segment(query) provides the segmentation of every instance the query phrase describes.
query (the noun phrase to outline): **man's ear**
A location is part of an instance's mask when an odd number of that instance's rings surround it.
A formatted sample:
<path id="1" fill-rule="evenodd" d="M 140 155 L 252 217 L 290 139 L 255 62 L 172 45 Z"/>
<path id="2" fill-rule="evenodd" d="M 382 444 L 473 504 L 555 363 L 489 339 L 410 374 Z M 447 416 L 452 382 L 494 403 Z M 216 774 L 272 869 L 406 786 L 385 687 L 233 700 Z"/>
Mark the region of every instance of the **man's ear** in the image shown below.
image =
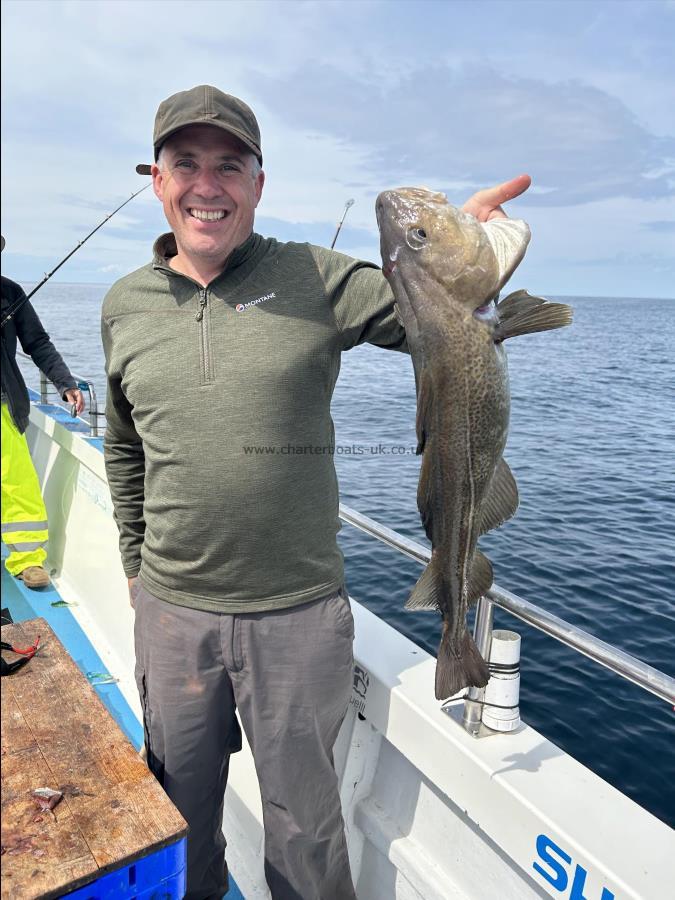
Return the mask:
<path id="1" fill-rule="evenodd" d="M 160 201 L 163 201 L 163 188 L 164 174 L 154 162 L 151 167 L 151 173 L 154 193 Z"/>
<path id="2" fill-rule="evenodd" d="M 263 188 L 265 181 L 265 174 L 263 170 L 261 170 L 256 178 L 255 191 L 255 195 L 256 199 L 255 206 L 259 204 L 262 194 Z"/>

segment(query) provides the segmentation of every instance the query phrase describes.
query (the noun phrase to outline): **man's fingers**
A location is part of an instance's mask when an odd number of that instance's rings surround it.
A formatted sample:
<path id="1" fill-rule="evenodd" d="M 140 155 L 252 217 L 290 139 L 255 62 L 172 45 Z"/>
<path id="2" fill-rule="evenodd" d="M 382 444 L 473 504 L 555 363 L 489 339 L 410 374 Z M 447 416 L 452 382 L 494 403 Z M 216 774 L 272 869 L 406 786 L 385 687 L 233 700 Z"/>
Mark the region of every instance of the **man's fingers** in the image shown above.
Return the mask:
<path id="1" fill-rule="evenodd" d="M 494 218 L 505 218 L 506 214 L 500 205 L 518 196 L 528 189 L 531 183 L 531 177 L 525 174 L 495 186 L 479 191 L 470 198 L 461 209 L 484 222 Z"/>
<path id="2" fill-rule="evenodd" d="M 65 395 L 67 400 L 76 407 L 76 411 L 78 414 L 83 411 L 85 406 L 84 397 L 81 391 L 73 389 L 69 389 Z"/>
<path id="3" fill-rule="evenodd" d="M 501 204 L 513 199 L 526 191 L 529 187 L 531 183 L 531 179 L 529 175 L 520 175 L 513 179 L 490 188 L 484 189 L 478 192 L 472 199 L 478 201 L 482 207 L 484 205 L 496 210 Z"/>
<path id="4" fill-rule="evenodd" d="M 132 608 L 135 608 L 135 603 L 138 592 L 140 588 L 140 583 L 138 580 L 138 576 L 133 577 L 128 579 L 129 600 Z"/>

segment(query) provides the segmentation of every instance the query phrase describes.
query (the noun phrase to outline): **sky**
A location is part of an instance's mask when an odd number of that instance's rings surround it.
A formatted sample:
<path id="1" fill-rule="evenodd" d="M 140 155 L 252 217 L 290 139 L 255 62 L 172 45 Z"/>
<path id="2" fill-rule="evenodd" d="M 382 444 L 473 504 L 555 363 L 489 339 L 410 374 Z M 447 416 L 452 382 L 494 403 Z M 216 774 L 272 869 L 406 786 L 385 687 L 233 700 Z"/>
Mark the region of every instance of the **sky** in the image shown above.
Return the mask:
<path id="1" fill-rule="evenodd" d="M 374 200 L 382 189 L 419 184 L 445 193 L 458 206 L 475 191 L 525 172 L 533 177 L 533 188 L 506 207 L 510 215 L 528 221 L 534 237 L 511 286 L 551 296 L 675 297 L 675 0 L 414 2 L 391 0 L 269 0 L 2 0 L 2 232 L 8 243 L 2 255 L 2 273 L 25 284 L 36 282 L 124 200 L 150 180 L 135 173 L 136 163 L 151 162 L 153 121 L 158 103 L 174 92 L 207 82 L 244 99 L 255 111 L 260 125 L 267 182 L 256 219 L 256 231 L 281 239 L 329 245 L 347 201 L 353 199 L 336 249 L 380 263 Z M 154 238 L 167 229 L 160 205 L 150 187 L 107 222 L 53 277 L 62 282 L 109 283 L 149 261 Z"/>

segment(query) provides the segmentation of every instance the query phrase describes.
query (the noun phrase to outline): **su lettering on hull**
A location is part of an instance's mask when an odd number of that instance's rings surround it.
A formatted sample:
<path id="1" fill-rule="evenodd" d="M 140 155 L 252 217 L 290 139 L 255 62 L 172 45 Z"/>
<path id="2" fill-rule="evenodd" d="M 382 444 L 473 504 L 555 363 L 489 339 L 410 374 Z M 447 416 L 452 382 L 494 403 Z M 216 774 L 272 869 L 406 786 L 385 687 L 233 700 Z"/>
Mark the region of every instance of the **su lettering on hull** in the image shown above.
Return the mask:
<path id="1" fill-rule="evenodd" d="M 572 857 L 557 845 L 547 835 L 541 834 L 537 837 L 536 846 L 539 861 L 533 862 L 533 868 L 554 888 L 561 893 L 565 893 L 568 889 L 573 863 Z M 575 864 L 568 896 L 570 900 L 616 900 L 615 894 L 605 887 L 602 888 L 602 893 L 600 897 L 587 895 L 584 891 L 588 872 L 581 865 Z"/>

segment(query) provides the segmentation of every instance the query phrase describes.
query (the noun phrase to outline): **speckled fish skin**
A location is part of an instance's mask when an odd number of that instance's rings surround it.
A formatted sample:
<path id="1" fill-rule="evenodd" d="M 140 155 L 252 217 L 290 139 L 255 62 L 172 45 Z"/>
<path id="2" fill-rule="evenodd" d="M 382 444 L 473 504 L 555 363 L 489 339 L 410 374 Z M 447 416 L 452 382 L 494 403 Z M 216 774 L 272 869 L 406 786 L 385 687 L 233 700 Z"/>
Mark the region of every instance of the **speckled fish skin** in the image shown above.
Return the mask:
<path id="1" fill-rule="evenodd" d="M 450 205 L 444 195 L 419 188 L 403 188 L 382 193 L 376 202 L 384 273 L 391 285 L 408 340 L 416 376 L 418 453 L 423 453 L 417 501 L 425 530 L 432 544 L 432 560 L 415 587 L 406 607 L 413 609 L 438 608 L 444 620 L 436 673 L 436 697 L 443 700 L 470 685 L 483 687 L 490 673 L 466 627 L 467 607 L 492 585 L 492 567 L 476 547 L 479 535 L 510 518 L 518 505 L 517 488 L 502 456 L 508 433 L 510 400 L 506 354 L 501 341 L 513 335 L 568 324 L 569 317 L 558 310 L 559 323 L 541 315 L 541 307 L 561 307 L 521 292 L 508 298 L 507 309 L 514 322 L 513 308 L 529 310 L 530 320 L 511 330 L 503 325 L 493 301 L 523 256 L 531 235 L 525 222 L 505 218 L 484 224 Z"/>

